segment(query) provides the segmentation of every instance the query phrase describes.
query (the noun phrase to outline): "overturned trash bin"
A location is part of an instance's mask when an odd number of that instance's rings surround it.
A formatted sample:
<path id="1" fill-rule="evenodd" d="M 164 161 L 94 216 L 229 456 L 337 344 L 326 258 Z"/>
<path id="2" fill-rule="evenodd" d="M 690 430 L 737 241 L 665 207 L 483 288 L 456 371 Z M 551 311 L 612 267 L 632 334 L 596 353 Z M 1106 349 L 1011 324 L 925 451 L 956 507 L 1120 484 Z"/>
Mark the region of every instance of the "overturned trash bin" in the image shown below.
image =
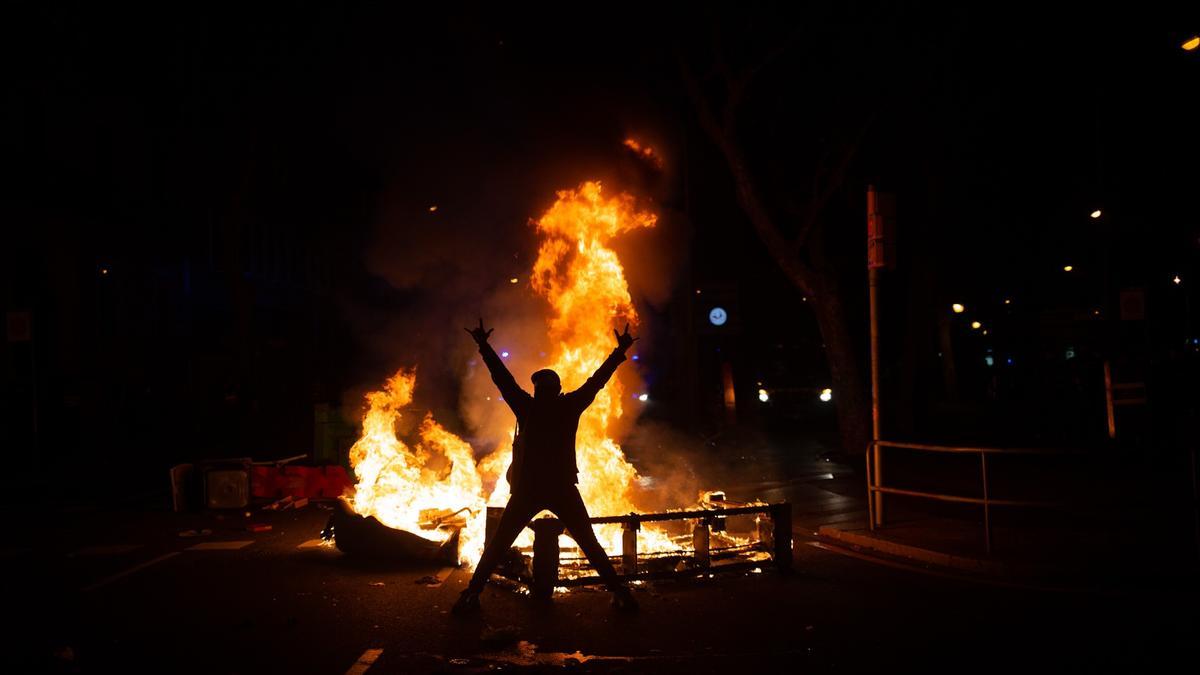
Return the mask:
<path id="1" fill-rule="evenodd" d="M 441 542 L 433 541 L 409 532 L 388 527 L 372 516 L 364 517 L 354 512 L 344 500 L 337 500 L 332 514 L 322 534 L 323 540 L 333 540 L 337 548 L 344 553 L 358 557 L 395 562 L 429 562 L 454 566 L 458 566 L 460 529 L 454 527 L 448 539 Z"/>

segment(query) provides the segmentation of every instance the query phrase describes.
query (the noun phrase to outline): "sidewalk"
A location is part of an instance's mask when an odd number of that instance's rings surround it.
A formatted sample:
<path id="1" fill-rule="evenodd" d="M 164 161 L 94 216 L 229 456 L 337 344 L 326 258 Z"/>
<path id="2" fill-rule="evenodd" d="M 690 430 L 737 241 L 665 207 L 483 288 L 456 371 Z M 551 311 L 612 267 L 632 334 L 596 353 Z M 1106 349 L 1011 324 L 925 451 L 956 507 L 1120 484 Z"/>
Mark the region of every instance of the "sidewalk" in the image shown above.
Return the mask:
<path id="1" fill-rule="evenodd" d="M 911 562 L 921 566 L 1015 582 L 1097 590 L 1132 591 L 1169 587 L 1182 579 L 1195 578 L 1198 568 L 1193 529 L 1186 506 L 1174 495 L 1148 494 L 1146 489 L 1124 487 L 1102 504 L 1092 504 L 1089 511 L 1032 510 L 1020 512 L 994 507 L 991 512 L 992 551 L 987 551 L 982 509 L 978 506 L 945 508 L 939 503 L 888 496 L 885 524 L 872 530 L 868 527 L 865 504 L 861 516 L 842 520 L 827 519 L 816 527 L 817 536 L 825 543 Z"/>

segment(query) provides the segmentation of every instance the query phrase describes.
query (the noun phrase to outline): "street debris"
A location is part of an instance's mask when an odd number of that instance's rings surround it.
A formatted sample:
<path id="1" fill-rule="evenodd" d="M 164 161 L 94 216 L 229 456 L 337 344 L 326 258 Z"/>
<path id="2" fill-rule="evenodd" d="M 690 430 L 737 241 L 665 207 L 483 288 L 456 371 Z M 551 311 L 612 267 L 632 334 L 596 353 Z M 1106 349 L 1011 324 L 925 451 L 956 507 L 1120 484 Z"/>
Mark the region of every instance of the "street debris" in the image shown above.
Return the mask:
<path id="1" fill-rule="evenodd" d="M 396 561 L 414 561 L 435 562 L 454 566 L 458 564 L 459 530 L 455 531 L 445 542 L 432 541 L 412 533 L 387 527 L 372 516 L 364 517 L 353 512 L 345 502 L 339 500 L 322 534 L 322 538 L 334 541 L 338 549 L 344 553 L 383 560 Z"/>
<path id="2" fill-rule="evenodd" d="M 282 511 L 292 509 L 298 509 L 306 507 L 310 501 L 308 497 L 301 497 L 297 498 L 289 495 L 267 505 L 262 507 L 262 510 L 277 511 Z"/>
<path id="3" fill-rule="evenodd" d="M 284 510 L 291 506 L 295 498 L 289 495 L 263 507 L 262 510 L 277 511 Z"/>

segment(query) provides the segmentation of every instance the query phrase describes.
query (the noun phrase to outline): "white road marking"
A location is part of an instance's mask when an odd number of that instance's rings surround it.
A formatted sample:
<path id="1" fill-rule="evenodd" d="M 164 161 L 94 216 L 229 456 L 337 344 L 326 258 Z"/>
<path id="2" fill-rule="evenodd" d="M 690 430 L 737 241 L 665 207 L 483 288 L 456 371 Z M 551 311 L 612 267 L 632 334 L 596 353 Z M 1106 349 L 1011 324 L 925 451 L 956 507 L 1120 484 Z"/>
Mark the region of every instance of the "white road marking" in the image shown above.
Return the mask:
<path id="1" fill-rule="evenodd" d="M 85 593 L 90 592 L 126 577 L 153 565 L 173 557 L 180 554 L 178 552 L 171 552 L 158 557 L 108 577 L 81 589 Z"/>
<path id="2" fill-rule="evenodd" d="M 346 673 L 346 675 L 362 675 L 372 666 L 382 653 L 384 649 L 368 649 L 357 660 Z"/>
<path id="3" fill-rule="evenodd" d="M 70 553 L 67 557 L 79 557 L 102 556 L 119 555 L 130 552 L 143 546 L 140 544 L 123 544 L 121 545 L 101 545 L 86 547 Z"/>
<path id="4" fill-rule="evenodd" d="M 184 550 L 191 551 L 228 550 L 238 550 L 255 543 L 252 539 L 242 541 L 234 541 L 206 542 L 194 545 Z"/>

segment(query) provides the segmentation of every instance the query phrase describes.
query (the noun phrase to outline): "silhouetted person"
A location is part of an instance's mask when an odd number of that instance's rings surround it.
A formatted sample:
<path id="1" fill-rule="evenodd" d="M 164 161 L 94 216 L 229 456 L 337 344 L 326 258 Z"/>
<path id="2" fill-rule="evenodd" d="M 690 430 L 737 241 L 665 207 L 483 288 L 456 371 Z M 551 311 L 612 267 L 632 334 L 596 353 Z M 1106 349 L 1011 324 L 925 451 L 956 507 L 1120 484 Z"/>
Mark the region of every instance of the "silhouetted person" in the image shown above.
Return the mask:
<path id="1" fill-rule="evenodd" d="M 612 592 L 614 607 L 625 610 L 636 609 L 637 605 L 628 588 L 617 580 L 615 570 L 593 531 L 585 505 L 576 487 L 578 471 L 575 454 L 575 437 L 580 416 L 612 376 L 636 338 L 630 336 L 627 324 L 623 335 L 614 330 L 618 345 L 595 373 L 577 390 L 563 394 L 558 374 L 545 368 L 530 376 L 535 389 L 532 396 L 521 388 L 487 341 L 493 329 L 485 330 L 481 318 L 478 328 L 468 330 L 478 345 L 480 353 L 505 401 L 516 415 L 518 430 L 513 446 L 512 459 L 506 475 L 511 489 L 511 495 L 497 527 L 479 560 L 468 588 L 463 591 L 454 607 L 456 613 L 479 608 L 479 596 L 492 572 L 519 534 L 537 513 L 547 509 L 556 515 Z"/>

